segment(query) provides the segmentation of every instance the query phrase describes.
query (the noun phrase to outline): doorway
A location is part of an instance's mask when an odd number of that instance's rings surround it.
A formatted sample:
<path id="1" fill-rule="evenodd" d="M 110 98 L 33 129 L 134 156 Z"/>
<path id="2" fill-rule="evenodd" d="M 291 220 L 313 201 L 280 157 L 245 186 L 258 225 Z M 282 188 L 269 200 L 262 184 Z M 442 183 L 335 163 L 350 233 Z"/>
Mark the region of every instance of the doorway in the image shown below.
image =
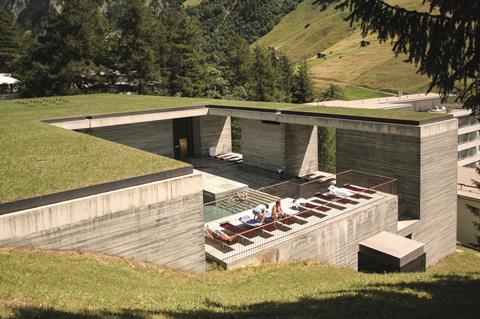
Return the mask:
<path id="1" fill-rule="evenodd" d="M 174 119 L 173 122 L 174 151 L 174 158 L 178 160 L 186 160 L 189 158 L 193 157 L 193 123 L 192 118 L 181 118 L 179 119 Z"/>

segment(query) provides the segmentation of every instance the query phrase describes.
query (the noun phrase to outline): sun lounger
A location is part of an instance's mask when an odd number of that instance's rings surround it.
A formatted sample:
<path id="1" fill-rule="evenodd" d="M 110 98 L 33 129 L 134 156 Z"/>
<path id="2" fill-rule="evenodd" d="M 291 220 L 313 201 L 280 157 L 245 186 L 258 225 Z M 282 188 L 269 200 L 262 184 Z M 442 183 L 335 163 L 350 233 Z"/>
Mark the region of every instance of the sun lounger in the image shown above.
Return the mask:
<path id="1" fill-rule="evenodd" d="M 335 203 L 331 203 L 320 199 L 316 197 L 310 201 L 317 204 L 319 204 L 335 209 L 342 210 L 346 209 L 346 207 L 339 205 Z"/>
<path id="2" fill-rule="evenodd" d="M 233 251 L 234 249 L 229 246 L 233 244 L 232 243 L 228 243 L 220 239 L 215 239 L 210 236 L 205 235 L 205 244 L 206 244 L 215 248 L 219 250 L 223 253 L 227 253 Z"/>
<path id="3" fill-rule="evenodd" d="M 254 228 L 264 225 L 260 222 L 251 215 L 249 214 L 247 215 L 241 216 L 239 219 L 241 223 L 249 227 Z"/>
<path id="4" fill-rule="evenodd" d="M 359 187 L 355 186 L 353 186 L 348 184 L 343 187 L 353 191 L 358 192 L 362 192 L 368 194 L 375 194 L 376 192 L 376 191 L 369 189 Z"/>
<path id="5" fill-rule="evenodd" d="M 315 197 L 317 197 L 324 200 L 331 201 L 336 203 L 345 204 L 350 204 L 355 205 L 359 203 L 359 202 L 354 201 L 347 198 L 343 198 L 334 196 L 329 194 L 328 193 L 324 194 L 315 193 Z"/>
<path id="6" fill-rule="evenodd" d="M 232 224 L 228 222 L 227 222 L 225 223 L 220 224 L 220 226 L 226 229 L 231 231 L 236 234 L 240 234 L 245 237 L 250 239 L 254 238 L 258 236 L 266 238 L 265 237 L 264 233 L 263 235 L 261 229 L 257 229 L 247 230 L 241 227 Z M 271 236 L 266 236 L 267 238 Z"/>

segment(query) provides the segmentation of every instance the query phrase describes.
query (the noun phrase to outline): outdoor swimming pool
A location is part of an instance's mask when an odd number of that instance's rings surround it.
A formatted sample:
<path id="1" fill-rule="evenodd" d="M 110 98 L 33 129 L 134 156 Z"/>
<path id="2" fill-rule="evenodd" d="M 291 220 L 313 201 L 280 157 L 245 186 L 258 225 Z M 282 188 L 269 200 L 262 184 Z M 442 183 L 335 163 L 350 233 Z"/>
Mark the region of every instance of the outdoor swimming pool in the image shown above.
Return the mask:
<path id="1" fill-rule="evenodd" d="M 204 208 L 204 222 L 207 223 L 224 217 L 232 215 L 233 213 L 227 210 L 217 206 L 211 205 L 205 205 Z"/>

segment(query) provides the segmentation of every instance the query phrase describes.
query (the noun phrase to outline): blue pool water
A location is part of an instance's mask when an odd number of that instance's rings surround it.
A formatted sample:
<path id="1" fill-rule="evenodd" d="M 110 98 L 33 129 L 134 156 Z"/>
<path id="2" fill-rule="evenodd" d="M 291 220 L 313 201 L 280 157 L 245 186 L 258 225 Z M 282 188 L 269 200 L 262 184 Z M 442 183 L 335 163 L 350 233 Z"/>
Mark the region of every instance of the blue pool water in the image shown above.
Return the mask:
<path id="1" fill-rule="evenodd" d="M 216 206 L 212 206 L 208 205 L 204 207 L 204 219 L 205 223 L 206 223 L 228 216 L 230 216 L 232 213 L 226 210 Z"/>

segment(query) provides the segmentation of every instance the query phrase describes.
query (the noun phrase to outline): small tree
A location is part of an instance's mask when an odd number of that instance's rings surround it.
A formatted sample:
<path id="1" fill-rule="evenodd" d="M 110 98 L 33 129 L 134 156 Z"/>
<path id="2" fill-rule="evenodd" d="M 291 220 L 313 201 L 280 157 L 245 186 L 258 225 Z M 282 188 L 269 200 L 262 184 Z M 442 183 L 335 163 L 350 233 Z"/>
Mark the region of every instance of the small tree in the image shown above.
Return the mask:
<path id="1" fill-rule="evenodd" d="M 306 61 L 303 61 L 300 65 L 296 75 L 295 76 L 293 82 L 293 92 L 292 94 L 293 102 L 298 103 L 307 103 L 313 101 L 314 97 L 314 93 L 311 79 L 310 78 L 308 70 L 308 65 Z"/>
<path id="2" fill-rule="evenodd" d="M 321 100 L 327 101 L 330 100 L 340 100 L 344 99 L 344 95 L 343 91 L 339 86 L 332 84 L 324 91 L 320 95 Z"/>

